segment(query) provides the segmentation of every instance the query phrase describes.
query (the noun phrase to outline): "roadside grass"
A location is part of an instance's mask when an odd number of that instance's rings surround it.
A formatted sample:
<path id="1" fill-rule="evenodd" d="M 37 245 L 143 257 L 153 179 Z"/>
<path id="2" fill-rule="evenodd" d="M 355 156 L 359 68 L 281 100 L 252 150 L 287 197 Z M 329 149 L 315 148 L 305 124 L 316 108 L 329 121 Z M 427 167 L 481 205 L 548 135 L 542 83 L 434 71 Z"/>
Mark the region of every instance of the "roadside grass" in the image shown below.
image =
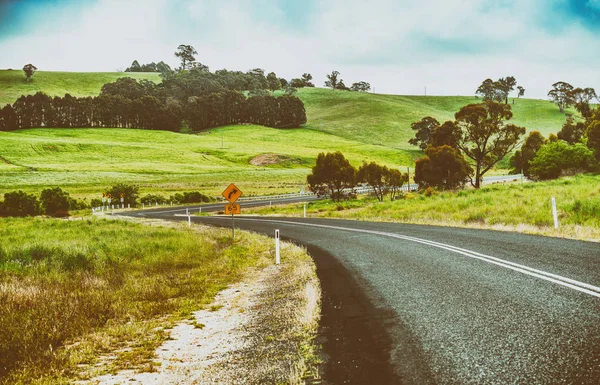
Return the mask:
<path id="1" fill-rule="evenodd" d="M 167 338 L 166 330 L 178 320 L 189 318 L 193 311 L 208 305 L 216 293 L 228 284 L 241 278 L 248 268 L 265 266 L 270 260 L 270 243 L 256 236 L 241 232 L 233 243 L 227 230 L 199 227 L 194 231 L 181 228 L 162 228 L 121 221 L 90 218 L 70 221 L 53 219 L 0 219 L 0 348 L 0 384 L 53 384 L 68 383 L 79 376 L 87 377 L 98 372 L 113 372 L 126 368 L 152 369 L 154 350 Z M 107 362 L 97 362 L 100 354 L 109 354 L 113 357 Z M 82 367 L 94 367 L 95 373 L 79 373 Z"/>
<path id="2" fill-rule="evenodd" d="M 399 222 L 425 224 L 499 229 L 589 240 L 600 241 L 600 175 L 579 175 L 548 182 L 497 184 L 485 186 L 479 190 L 469 189 L 456 192 L 445 192 L 429 197 L 415 193 L 407 193 L 402 200 L 379 202 L 369 196 L 355 200 L 340 202 L 323 201 L 313 202 L 307 205 L 307 215 L 314 217 L 346 218 L 367 221 Z M 280 207 L 246 209 L 245 214 L 302 216 L 303 212 L 303 204 L 294 204 Z M 551 197 L 556 197 L 559 222 L 559 230 L 554 230 L 551 203 Z"/>
<path id="3" fill-rule="evenodd" d="M 125 129 L 32 129 L 13 132 L 0 132 L 0 157 L 0 194 L 17 189 L 33 192 L 38 192 L 47 186 L 59 186 L 79 198 L 99 197 L 102 188 L 121 182 L 138 184 L 142 193 L 170 193 L 185 190 L 199 190 L 206 194 L 218 196 L 228 183 L 235 182 L 246 196 L 268 193 L 299 192 L 319 152 L 340 150 L 358 167 L 363 161 L 373 161 L 393 167 L 412 165 L 416 153 L 398 151 L 384 147 L 369 145 L 328 134 L 305 129 L 283 130 L 251 125 L 219 127 L 196 135 L 187 135 L 162 131 L 148 131 Z M 295 160 L 293 164 L 253 165 L 249 162 L 261 154 L 278 154 Z"/>
<path id="4" fill-rule="evenodd" d="M 102 86 L 107 83 L 112 82 L 121 77 L 131 77 L 138 80 L 145 79 L 150 80 L 157 83 L 161 81 L 159 73 L 94 72 L 68 72 L 38 71 L 32 76 L 31 81 L 26 82 L 24 73 L 21 68 L 16 68 L 10 71 L 8 70 L 0 70 L 0 108 L 7 104 L 12 104 L 22 95 L 34 94 L 39 91 L 43 91 L 50 96 L 63 96 L 67 93 L 77 97 L 94 96 L 99 94 Z"/>

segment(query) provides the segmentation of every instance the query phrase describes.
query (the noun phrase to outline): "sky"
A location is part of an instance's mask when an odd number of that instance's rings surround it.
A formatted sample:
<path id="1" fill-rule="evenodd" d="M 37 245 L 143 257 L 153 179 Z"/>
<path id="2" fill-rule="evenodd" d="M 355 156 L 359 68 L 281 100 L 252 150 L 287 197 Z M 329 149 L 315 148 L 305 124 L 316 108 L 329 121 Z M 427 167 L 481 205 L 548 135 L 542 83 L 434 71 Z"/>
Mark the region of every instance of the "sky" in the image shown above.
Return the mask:
<path id="1" fill-rule="evenodd" d="M 358 81 L 368 81 L 377 93 L 423 95 L 472 95 L 483 79 L 513 76 L 526 90 L 525 97 L 545 99 L 552 83 L 566 81 L 577 87 L 594 87 L 600 94 L 600 0 L 222 0 L 0 0 L 0 68 L 19 69 L 28 62 L 45 71 L 96 71 L 109 72 L 126 69 L 134 59 L 142 63 L 165 61 L 175 68 L 179 63 L 173 52 L 179 44 L 191 44 L 198 52 L 196 59 L 214 71 L 222 68 L 245 71 L 259 67 L 288 79 L 311 73 L 317 86 L 323 86 L 326 74 L 336 69 L 347 86 Z"/>

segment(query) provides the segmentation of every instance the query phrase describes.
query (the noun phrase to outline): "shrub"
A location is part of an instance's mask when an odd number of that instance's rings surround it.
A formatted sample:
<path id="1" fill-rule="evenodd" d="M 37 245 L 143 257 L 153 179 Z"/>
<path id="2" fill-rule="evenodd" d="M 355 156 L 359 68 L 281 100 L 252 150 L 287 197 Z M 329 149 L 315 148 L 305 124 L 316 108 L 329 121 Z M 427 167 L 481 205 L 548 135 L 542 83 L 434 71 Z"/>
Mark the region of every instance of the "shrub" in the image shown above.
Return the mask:
<path id="1" fill-rule="evenodd" d="M 197 191 L 192 191 L 194 192 L 184 192 L 183 195 L 183 199 L 179 202 L 184 203 L 203 203 L 210 202 L 210 198 L 207 196 Z"/>
<path id="2" fill-rule="evenodd" d="M 583 144 L 579 143 L 570 146 L 566 141 L 559 140 L 554 142 L 550 142 L 544 145 L 540 148 L 531 162 L 530 173 L 532 178 L 536 180 L 544 180 L 553 179 L 567 175 L 573 175 L 584 172 L 593 170 L 595 166 L 594 153 Z"/>
<path id="3" fill-rule="evenodd" d="M 11 192 L 4 194 L 4 201 L 0 207 L 0 216 L 7 216 L 22 217 L 39 215 L 41 211 L 40 208 L 40 204 L 36 196 L 32 194 L 28 194 L 20 190 L 15 192 Z"/>
<path id="4" fill-rule="evenodd" d="M 42 190 L 40 199 L 41 201 L 41 205 L 45 214 L 51 216 L 63 216 L 68 215 L 69 206 L 69 193 L 64 191 L 59 187 L 54 188 Z"/>
<path id="5" fill-rule="evenodd" d="M 133 206 L 134 208 L 137 204 L 137 200 L 139 197 L 139 188 L 138 186 L 123 184 L 125 183 L 120 183 L 107 190 L 108 194 L 112 197 L 112 203 L 117 204 L 121 203 L 120 199 L 124 197 L 124 204 Z"/>
<path id="6" fill-rule="evenodd" d="M 162 204 L 166 202 L 167 200 L 164 196 L 155 194 L 148 194 L 141 198 L 141 203 L 145 205 L 149 205 Z"/>

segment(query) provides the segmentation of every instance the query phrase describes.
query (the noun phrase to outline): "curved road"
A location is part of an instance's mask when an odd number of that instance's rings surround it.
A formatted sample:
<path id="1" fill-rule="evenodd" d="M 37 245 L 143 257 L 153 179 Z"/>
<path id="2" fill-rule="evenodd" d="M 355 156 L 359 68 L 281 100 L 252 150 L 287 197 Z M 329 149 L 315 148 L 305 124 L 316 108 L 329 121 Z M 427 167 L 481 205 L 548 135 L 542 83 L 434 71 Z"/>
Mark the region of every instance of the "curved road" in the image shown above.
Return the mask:
<path id="1" fill-rule="evenodd" d="M 248 217 L 236 217 L 236 227 L 271 235 L 279 228 L 283 238 L 305 245 L 315 260 L 323 289 L 323 324 L 321 332 L 324 350 L 329 357 L 325 367 L 325 379 L 328 383 L 373 384 L 599 384 L 600 373 L 600 244 L 512 233 L 415 225 L 319 219 Z M 188 220 L 174 215 L 176 210 L 151 210 L 127 214 L 175 220 Z M 193 217 L 193 221 L 218 226 L 232 226 L 230 217 Z"/>

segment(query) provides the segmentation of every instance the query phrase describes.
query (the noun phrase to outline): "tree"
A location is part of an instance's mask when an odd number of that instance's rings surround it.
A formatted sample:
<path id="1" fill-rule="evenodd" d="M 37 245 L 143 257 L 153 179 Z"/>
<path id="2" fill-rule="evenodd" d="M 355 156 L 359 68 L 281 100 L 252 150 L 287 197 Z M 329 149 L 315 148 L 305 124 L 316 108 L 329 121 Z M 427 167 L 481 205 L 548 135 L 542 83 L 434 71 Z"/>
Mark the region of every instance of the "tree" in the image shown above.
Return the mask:
<path id="1" fill-rule="evenodd" d="M 459 188 L 465 184 L 473 173 L 473 169 L 459 152 L 459 151 L 447 145 L 437 147 L 429 147 L 426 151 L 427 156 L 416 161 L 415 166 L 415 181 L 421 189 L 432 187 L 448 190 Z"/>
<path id="2" fill-rule="evenodd" d="M 541 147 L 531 162 L 530 172 L 531 176 L 534 180 L 544 180 L 553 179 L 567 175 L 574 175 L 579 173 L 593 170 L 595 166 L 595 162 L 593 152 L 581 143 L 570 145 L 564 141 L 560 140 L 555 142 L 549 142 Z"/>
<path id="3" fill-rule="evenodd" d="M 31 78 L 37 69 L 33 64 L 27 64 L 23 67 L 23 71 L 25 72 L 26 77 L 26 81 L 29 82 Z"/>
<path id="4" fill-rule="evenodd" d="M 594 89 L 589 87 L 584 89 L 580 88 L 575 88 L 571 94 L 574 106 L 577 110 L 586 121 L 590 119 L 593 114 L 593 111 L 590 105 L 591 100 L 598 98 L 598 97 Z"/>
<path id="5" fill-rule="evenodd" d="M 351 90 L 344 84 L 343 80 L 340 79 L 338 83 L 337 84 L 336 89 L 347 91 Z"/>
<path id="6" fill-rule="evenodd" d="M 495 100 L 496 92 L 496 87 L 495 83 L 492 79 L 488 78 L 489 79 L 484 80 L 481 85 L 477 88 L 476 93 L 477 94 L 481 95 L 484 101 L 491 100 Z"/>
<path id="7" fill-rule="evenodd" d="M 17 217 L 34 216 L 40 214 L 40 205 L 36 196 L 32 194 L 28 194 L 20 190 L 18 191 L 10 192 L 4 194 L 4 201 L 0 206 L 0 216 L 12 216 Z"/>
<path id="8" fill-rule="evenodd" d="M 446 121 L 440 126 L 435 127 L 433 131 L 430 135 L 430 139 L 428 143 L 429 147 L 439 147 L 445 145 L 452 147 L 458 150 L 457 143 L 459 141 L 458 130 L 455 122 L 451 121 Z"/>
<path id="9" fill-rule="evenodd" d="M 539 131 L 532 131 L 525 140 L 525 141 L 520 150 L 517 150 L 511 159 L 512 173 L 524 174 L 525 176 L 530 177 L 529 170 L 530 166 L 530 162 L 535 156 L 537 152 L 547 141 Z"/>
<path id="10" fill-rule="evenodd" d="M 552 85 L 553 88 L 548 92 L 548 96 L 559 108 L 560 112 L 564 112 L 565 108 L 567 108 L 574 103 L 573 94 L 574 87 L 570 84 L 562 81 L 558 81 Z"/>
<path id="11" fill-rule="evenodd" d="M 370 84 L 364 81 L 360 81 L 360 82 L 353 83 L 351 87 L 349 88 L 353 91 L 363 92 L 367 92 L 371 89 Z"/>
<path id="12" fill-rule="evenodd" d="M 475 162 L 475 180 L 470 181 L 475 188 L 480 188 L 483 175 L 515 148 L 520 136 L 525 133 L 526 128 L 504 123 L 512 117 L 510 105 L 502 104 L 492 101 L 488 101 L 483 104 L 470 104 L 463 107 L 455 114 L 457 129 L 456 135 L 458 148 L 469 158 Z"/>
<path id="13" fill-rule="evenodd" d="M 516 80 L 513 76 L 509 76 L 505 78 L 500 78 L 496 83 L 496 88 L 502 93 L 505 104 L 508 104 L 508 97 L 511 91 L 515 88 L 516 84 Z"/>
<path id="14" fill-rule="evenodd" d="M 331 74 L 325 75 L 327 76 L 327 80 L 325 82 L 325 86 L 334 89 L 332 90 L 338 89 L 339 84 L 340 80 L 338 80 L 338 78 L 340 74 L 339 72 L 334 70 Z"/>
<path id="15" fill-rule="evenodd" d="M 281 88 L 281 83 L 279 79 L 274 72 L 272 72 L 267 75 L 266 80 L 267 78 L 268 88 L 273 92 Z"/>
<path id="16" fill-rule="evenodd" d="M 191 68 L 191 64 L 195 61 L 194 55 L 197 55 L 198 53 L 193 46 L 189 45 L 182 45 L 177 46 L 177 51 L 173 54 L 181 60 L 181 66 L 178 70 L 183 71 Z"/>
<path id="17" fill-rule="evenodd" d="M 280 82 L 281 88 L 285 89 L 288 85 L 289 82 L 284 78 L 279 78 Z"/>
<path id="18" fill-rule="evenodd" d="M 439 123 L 434 117 L 427 116 L 417 122 L 411 123 L 411 129 L 416 131 L 415 136 L 408 141 L 409 144 L 417 146 L 422 150 L 426 149 L 429 143 L 432 134 L 435 129 L 439 127 Z"/>
<path id="19" fill-rule="evenodd" d="M 363 165 L 359 167 L 357 175 L 357 181 L 367 183 L 373 190 L 378 201 L 383 201 L 384 196 L 388 193 L 388 187 L 385 178 L 389 171 L 386 166 L 382 166 L 374 162 L 369 163 L 363 162 Z"/>
<path id="20" fill-rule="evenodd" d="M 388 169 L 387 173 L 384 176 L 384 182 L 388 187 L 390 194 L 391 200 L 395 200 L 401 193 L 401 189 L 404 183 L 408 183 L 408 173 L 402 173 L 396 169 Z"/>
<path id="21" fill-rule="evenodd" d="M 600 162 L 600 119 L 591 122 L 587 128 L 586 133 L 588 139 L 587 144 L 588 148 L 592 150 L 596 159 Z"/>
<path id="22" fill-rule="evenodd" d="M 123 198 L 124 200 L 123 204 L 127 205 L 129 204 L 133 207 L 135 207 L 137 203 L 137 199 L 139 198 L 139 186 L 128 185 L 123 183 L 119 183 L 105 191 L 112 197 L 112 202 L 115 204 L 120 204 L 120 199 Z"/>
<path id="23" fill-rule="evenodd" d="M 302 83 L 303 81 L 303 86 L 306 87 L 314 87 L 314 84 L 310 81 L 313 79 L 312 75 L 308 73 L 304 73 L 301 78 Z"/>
<path id="24" fill-rule="evenodd" d="M 307 182 L 311 190 L 318 195 L 329 195 L 333 201 L 338 201 L 345 197 L 343 193 L 344 189 L 353 188 L 356 184 L 356 170 L 348 161 L 340 151 L 333 153 L 320 153 L 317 158 L 316 164 L 312 169 L 312 173 L 307 176 Z"/>
<path id="25" fill-rule="evenodd" d="M 524 96 L 525 90 L 522 86 L 518 86 L 517 89 L 518 89 L 518 93 L 517 97 L 519 98 L 523 96 Z"/>
<path id="26" fill-rule="evenodd" d="M 125 72 L 141 72 L 141 67 L 138 61 L 136 60 L 134 60 L 131 65 L 131 66 L 126 69 Z"/>
<path id="27" fill-rule="evenodd" d="M 54 188 L 42 190 L 40 198 L 41 204 L 43 211 L 46 215 L 53 216 L 64 216 L 68 215 L 68 211 L 70 206 L 69 193 L 64 191 L 59 187 Z"/>
<path id="28" fill-rule="evenodd" d="M 582 122 L 577 122 L 569 115 L 566 120 L 561 129 L 557 134 L 558 139 L 566 141 L 570 144 L 574 144 L 581 141 L 585 134 L 586 129 L 586 125 Z"/>

